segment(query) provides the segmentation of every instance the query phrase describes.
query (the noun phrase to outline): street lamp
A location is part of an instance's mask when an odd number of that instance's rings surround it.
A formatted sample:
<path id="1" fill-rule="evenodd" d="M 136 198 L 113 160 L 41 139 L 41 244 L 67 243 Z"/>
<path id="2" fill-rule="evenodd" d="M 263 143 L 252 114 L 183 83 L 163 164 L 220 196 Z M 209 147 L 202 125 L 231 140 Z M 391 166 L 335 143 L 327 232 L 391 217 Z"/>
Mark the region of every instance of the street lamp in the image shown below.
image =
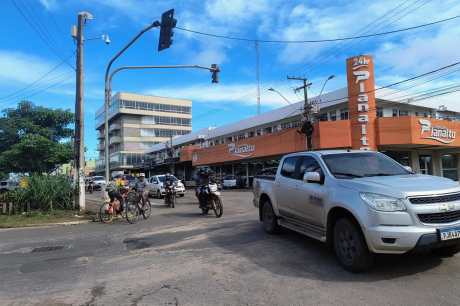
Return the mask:
<path id="1" fill-rule="evenodd" d="M 326 84 L 327 84 L 327 82 L 335 77 L 335 75 L 330 75 L 324 82 L 322 88 L 318 97 L 319 97 L 319 99 L 321 98 L 322 94 Z"/>
<path id="2" fill-rule="evenodd" d="M 278 94 L 280 96 L 290 105 L 291 103 L 288 99 L 277 90 L 271 87 L 272 88 L 269 88 L 266 90 L 274 92 Z"/>

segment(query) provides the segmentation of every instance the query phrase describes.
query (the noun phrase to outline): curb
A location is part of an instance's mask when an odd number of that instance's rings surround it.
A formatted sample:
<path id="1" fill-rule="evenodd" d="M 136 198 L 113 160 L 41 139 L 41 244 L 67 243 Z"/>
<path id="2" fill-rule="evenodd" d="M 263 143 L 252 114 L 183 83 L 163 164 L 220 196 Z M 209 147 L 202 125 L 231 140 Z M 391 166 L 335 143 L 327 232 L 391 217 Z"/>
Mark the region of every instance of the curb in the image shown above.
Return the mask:
<path id="1" fill-rule="evenodd" d="M 59 226 L 70 226 L 75 225 L 86 224 L 94 222 L 93 220 L 81 220 L 79 221 L 73 221 L 54 223 L 34 224 L 18 227 L 0 228 L 0 231 L 5 231 L 21 229 L 26 229 L 43 228 Z"/>

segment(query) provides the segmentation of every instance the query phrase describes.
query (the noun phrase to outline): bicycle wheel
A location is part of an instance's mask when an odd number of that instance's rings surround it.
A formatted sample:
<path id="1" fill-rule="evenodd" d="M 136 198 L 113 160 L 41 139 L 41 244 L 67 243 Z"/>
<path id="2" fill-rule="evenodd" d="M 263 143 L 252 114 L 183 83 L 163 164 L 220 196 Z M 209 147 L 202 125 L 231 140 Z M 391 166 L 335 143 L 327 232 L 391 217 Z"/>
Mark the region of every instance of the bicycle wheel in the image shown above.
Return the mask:
<path id="1" fill-rule="evenodd" d="M 109 204 L 107 203 L 103 203 L 105 204 L 101 205 L 99 215 L 100 221 L 103 223 L 111 223 L 113 220 L 113 214 L 109 212 Z"/>
<path id="2" fill-rule="evenodd" d="M 212 207 L 214 211 L 216 218 L 220 218 L 223 214 L 223 206 L 221 201 L 219 197 L 214 197 L 212 200 Z"/>
<path id="3" fill-rule="evenodd" d="M 139 217 L 139 213 L 140 213 L 138 204 L 137 203 L 132 201 L 128 201 L 125 206 L 126 220 L 131 224 L 135 223 L 138 221 Z"/>
<path id="4" fill-rule="evenodd" d="M 151 213 L 151 204 L 149 200 L 147 200 L 143 206 L 142 209 L 142 214 L 144 219 L 148 219 L 150 217 Z"/>

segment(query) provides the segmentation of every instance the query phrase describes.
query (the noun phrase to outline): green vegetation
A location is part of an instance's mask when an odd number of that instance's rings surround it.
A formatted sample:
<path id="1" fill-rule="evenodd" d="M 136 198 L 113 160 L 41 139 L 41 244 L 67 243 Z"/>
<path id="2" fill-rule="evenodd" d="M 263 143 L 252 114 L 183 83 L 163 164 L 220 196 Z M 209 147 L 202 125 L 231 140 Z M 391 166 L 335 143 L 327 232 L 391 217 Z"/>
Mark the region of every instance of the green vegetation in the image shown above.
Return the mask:
<path id="1" fill-rule="evenodd" d="M 73 130 L 69 126 L 74 120 L 74 114 L 69 110 L 53 109 L 37 106 L 28 101 L 23 101 L 18 104 L 17 108 L 11 108 L 3 110 L 3 117 L 0 118 L 0 172 L 5 173 L 15 172 L 18 173 L 49 173 L 56 169 L 59 165 L 69 162 L 72 157 L 72 146 L 70 140 L 73 134 Z"/>
<path id="2" fill-rule="evenodd" d="M 56 210 L 51 212 L 40 212 L 38 211 L 27 214 L 7 215 L 0 215 L 0 228 L 6 228 L 21 227 L 41 225 L 47 224 L 67 222 L 75 221 L 90 220 L 90 215 L 79 216 L 77 215 L 78 211 L 68 210 Z"/>
<path id="3" fill-rule="evenodd" d="M 56 175 L 40 175 L 36 174 L 29 177 L 25 177 L 18 188 L 4 194 L 1 202 L 13 203 L 13 209 L 14 213 L 30 212 L 36 210 L 44 212 L 59 209 L 73 209 L 73 189 L 71 183 L 67 177 Z"/>

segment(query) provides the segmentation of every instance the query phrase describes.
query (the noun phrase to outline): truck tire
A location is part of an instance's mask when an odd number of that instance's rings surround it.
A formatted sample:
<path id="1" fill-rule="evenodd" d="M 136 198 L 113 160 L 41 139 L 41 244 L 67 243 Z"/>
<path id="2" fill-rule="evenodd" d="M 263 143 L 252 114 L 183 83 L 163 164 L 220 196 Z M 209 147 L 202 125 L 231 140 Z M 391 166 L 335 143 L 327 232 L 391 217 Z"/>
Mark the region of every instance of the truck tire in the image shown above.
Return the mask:
<path id="1" fill-rule="evenodd" d="M 263 203 L 262 210 L 262 219 L 263 225 L 265 232 L 269 233 L 270 234 L 275 234 L 279 232 L 280 228 L 277 221 L 278 218 L 275 214 L 271 204 L 270 201 L 265 201 L 267 202 Z"/>
<path id="2" fill-rule="evenodd" d="M 374 255 L 369 250 L 359 226 L 355 221 L 348 218 L 341 218 L 335 223 L 334 228 L 333 245 L 336 256 L 341 266 L 345 269 L 351 272 L 362 272 L 370 269 L 374 263 Z"/>
<path id="3" fill-rule="evenodd" d="M 434 253 L 439 256 L 444 257 L 451 257 L 460 252 L 460 245 L 450 245 L 452 246 L 447 246 L 436 249 L 433 250 Z"/>

